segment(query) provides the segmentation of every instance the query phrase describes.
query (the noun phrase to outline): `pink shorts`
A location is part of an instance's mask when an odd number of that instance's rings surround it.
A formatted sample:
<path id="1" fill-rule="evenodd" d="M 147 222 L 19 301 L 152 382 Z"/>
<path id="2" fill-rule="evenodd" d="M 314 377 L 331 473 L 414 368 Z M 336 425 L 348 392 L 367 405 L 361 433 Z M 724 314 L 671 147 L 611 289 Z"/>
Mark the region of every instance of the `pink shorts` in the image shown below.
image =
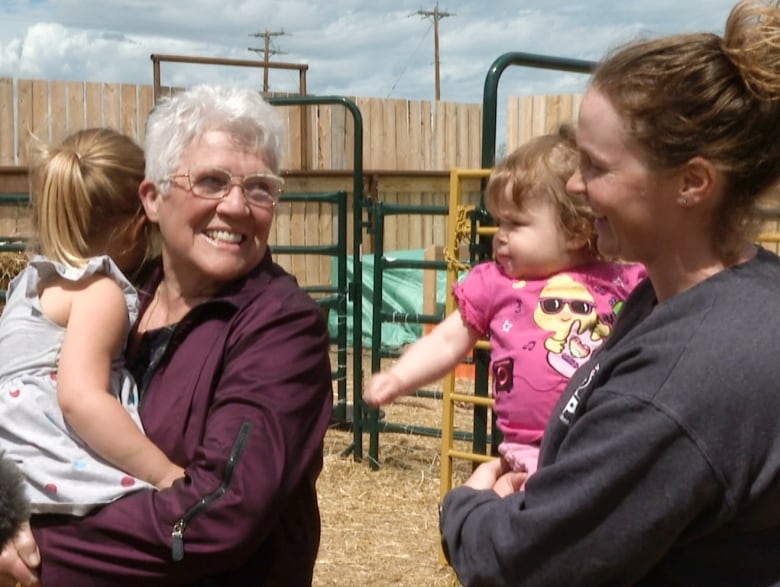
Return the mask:
<path id="1" fill-rule="evenodd" d="M 513 471 L 525 471 L 530 475 L 534 473 L 537 469 L 540 445 L 503 442 L 498 447 L 499 454 L 508 462 Z"/>

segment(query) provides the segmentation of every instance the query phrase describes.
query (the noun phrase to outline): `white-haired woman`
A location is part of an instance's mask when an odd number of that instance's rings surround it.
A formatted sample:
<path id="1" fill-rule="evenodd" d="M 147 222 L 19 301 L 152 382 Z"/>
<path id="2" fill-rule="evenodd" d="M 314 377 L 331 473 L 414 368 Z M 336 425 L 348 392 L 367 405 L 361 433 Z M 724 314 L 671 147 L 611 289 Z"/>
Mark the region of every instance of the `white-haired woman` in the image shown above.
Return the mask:
<path id="1" fill-rule="evenodd" d="M 140 413 L 148 436 L 175 462 L 187 463 L 185 479 L 162 491 L 140 491 L 111 503 L 85 518 L 33 516 L 32 525 L 42 564 L 34 570 L 44 585 L 310 585 L 320 536 L 320 523 L 315 485 L 322 466 L 323 439 L 330 420 L 332 401 L 327 330 L 323 314 L 310 297 L 271 258 L 267 240 L 283 183 L 279 173 L 282 127 L 276 112 L 256 91 L 200 85 L 159 102 L 149 116 L 145 145 L 147 173 L 139 191 L 147 217 L 158 229 L 160 254 L 140 281 L 142 308 L 129 347 L 128 362 L 141 390 Z M 0 568 L 24 583 L 32 579 L 20 562 L 35 563 L 34 541 L 16 541 L 19 550 L 7 547 L 0 558 Z"/>

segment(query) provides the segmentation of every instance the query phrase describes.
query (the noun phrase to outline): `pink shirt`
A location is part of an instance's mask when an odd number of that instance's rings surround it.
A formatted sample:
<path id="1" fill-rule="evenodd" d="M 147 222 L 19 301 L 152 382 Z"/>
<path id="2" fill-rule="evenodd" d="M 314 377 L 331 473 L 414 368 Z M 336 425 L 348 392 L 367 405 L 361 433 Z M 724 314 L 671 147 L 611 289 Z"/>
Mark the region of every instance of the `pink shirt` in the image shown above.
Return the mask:
<path id="1" fill-rule="evenodd" d="M 489 336 L 491 345 L 491 367 L 497 424 L 506 442 L 525 443 L 539 443 L 547 421 L 560 395 L 574 371 L 588 359 L 610 333 L 617 313 L 630 292 L 647 274 L 640 264 L 596 263 L 581 266 L 543 279 L 527 280 L 509 278 L 494 261 L 475 265 L 462 283 L 456 284 L 453 291 L 465 320 L 484 336 Z"/>

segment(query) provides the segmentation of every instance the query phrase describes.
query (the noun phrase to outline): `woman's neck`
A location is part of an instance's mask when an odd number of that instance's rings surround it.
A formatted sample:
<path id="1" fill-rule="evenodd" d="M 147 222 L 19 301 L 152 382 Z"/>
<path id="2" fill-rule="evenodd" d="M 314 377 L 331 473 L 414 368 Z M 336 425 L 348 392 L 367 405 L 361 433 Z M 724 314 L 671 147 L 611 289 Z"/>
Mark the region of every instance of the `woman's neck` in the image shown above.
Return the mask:
<path id="1" fill-rule="evenodd" d="M 658 261 L 653 261 L 646 263 L 646 268 L 657 297 L 658 301 L 662 302 L 688 290 L 716 274 L 734 265 L 742 264 L 754 257 L 757 252 L 756 245 L 746 241 L 742 246 L 737 256 L 737 260 L 731 264 L 724 263 L 722 259 L 713 253 L 697 256 L 693 255 L 669 257 L 659 257 Z"/>
<path id="2" fill-rule="evenodd" d="M 176 283 L 164 277 L 157 286 L 153 297 L 141 318 L 138 329 L 140 333 L 178 323 L 192 309 L 210 298 L 208 295 L 194 295 L 190 296 L 183 293 Z"/>
<path id="3" fill-rule="evenodd" d="M 596 263 L 602 260 L 600 256 L 587 247 L 571 251 L 570 252 L 564 270 L 577 268 Z"/>

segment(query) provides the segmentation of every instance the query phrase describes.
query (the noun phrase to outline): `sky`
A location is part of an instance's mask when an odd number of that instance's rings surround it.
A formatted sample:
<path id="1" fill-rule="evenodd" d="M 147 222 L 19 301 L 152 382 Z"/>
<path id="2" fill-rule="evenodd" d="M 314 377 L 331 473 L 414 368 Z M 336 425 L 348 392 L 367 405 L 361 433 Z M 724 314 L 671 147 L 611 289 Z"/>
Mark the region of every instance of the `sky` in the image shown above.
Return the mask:
<path id="1" fill-rule="evenodd" d="M 435 96 L 434 20 L 438 23 L 440 87 L 442 101 L 482 103 L 486 75 L 494 61 L 505 53 L 514 52 L 597 61 L 611 48 L 637 38 L 692 31 L 722 32 L 729 12 L 736 0 L 656 0 L 640 2 L 621 0 L 438 0 L 380 0 L 105 0 L 0 0 L 0 77 L 142 84 L 153 84 L 152 54 L 262 61 L 266 32 L 270 42 L 270 61 L 307 65 L 306 79 L 308 94 L 433 100 Z M 514 66 L 504 71 L 499 82 L 499 101 L 503 95 L 552 94 L 581 92 L 587 80 L 586 75 L 546 71 Z M 186 87 L 198 82 L 231 83 L 263 89 L 263 69 L 161 63 L 161 84 Z M 268 75 L 270 91 L 297 92 L 299 79 L 297 70 L 271 70 Z"/>

